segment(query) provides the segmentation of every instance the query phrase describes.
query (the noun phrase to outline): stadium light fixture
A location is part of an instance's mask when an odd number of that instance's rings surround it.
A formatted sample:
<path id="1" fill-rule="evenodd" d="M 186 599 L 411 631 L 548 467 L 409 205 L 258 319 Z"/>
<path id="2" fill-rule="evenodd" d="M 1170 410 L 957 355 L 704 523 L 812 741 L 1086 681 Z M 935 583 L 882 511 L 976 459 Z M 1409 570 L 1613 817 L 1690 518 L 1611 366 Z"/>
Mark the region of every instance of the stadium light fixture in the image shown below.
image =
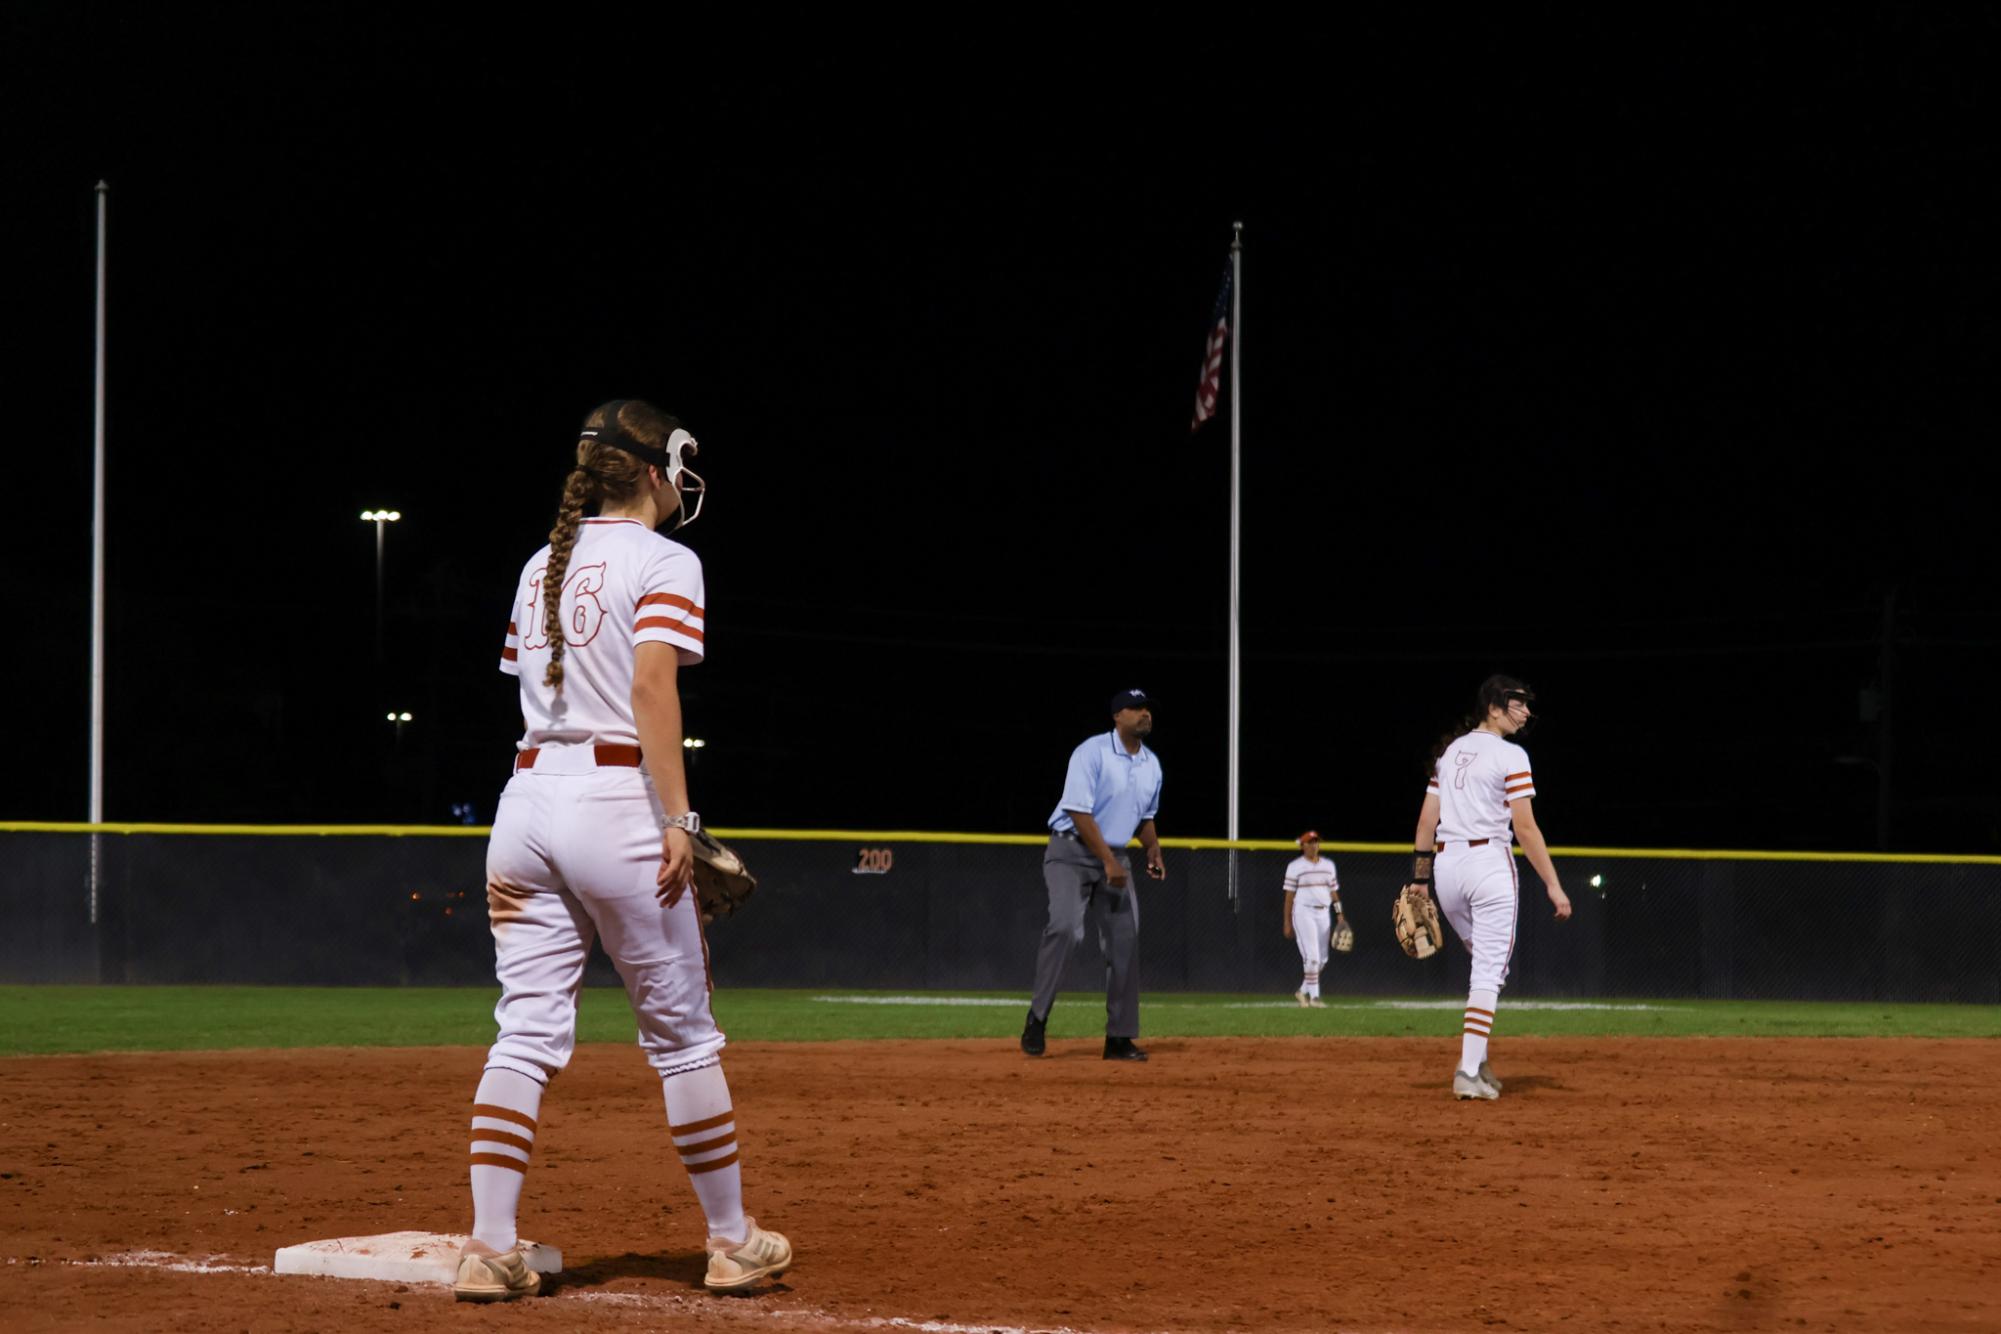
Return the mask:
<path id="1" fill-rule="evenodd" d="M 400 521 L 401 512 L 387 509 L 372 509 L 361 512 L 360 518 L 365 522 L 374 522 L 376 530 L 375 591 L 375 658 L 378 666 L 384 661 L 384 546 L 386 523 Z"/>

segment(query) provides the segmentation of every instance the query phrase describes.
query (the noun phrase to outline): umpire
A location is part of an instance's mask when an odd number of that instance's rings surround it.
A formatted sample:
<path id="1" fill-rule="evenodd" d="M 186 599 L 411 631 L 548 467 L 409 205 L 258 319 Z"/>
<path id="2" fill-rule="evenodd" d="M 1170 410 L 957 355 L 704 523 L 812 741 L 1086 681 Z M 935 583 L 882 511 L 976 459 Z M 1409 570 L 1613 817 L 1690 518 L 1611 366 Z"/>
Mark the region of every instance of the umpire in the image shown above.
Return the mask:
<path id="1" fill-rule="evenodd" d="M 1133 1042 L 1139 1032 L 1139 989 L 1137 947 L 1140 905 L 1124 849 L 1136 832 L 1145 850 L 1147 875 L 1154 880 L 1164 879 L 1164 864 L 1154 823 L 1162 784 L 1161 765 L 1143 741 L 1152 731 L 1152 710 L 1146 693 L 1136 689 L 1117 693 L 1110 701 L 1114 730 L 1079 744 L 1070 757 L 1062 797 L 1048 824 L 1052 832 L 1042 867 L 1049 897 L 1048 921 L 1040 940 L 1035 989 L 1021 1040 L 1022 1051 L 1033 1057 L 1045 1053 L 1045 1026 L 1071 953 L 1084 938 L 1087 913 L 1095 924 L 1107 975 L 1105 1060 L 1145 1061 L 1148 1055 Z"/>

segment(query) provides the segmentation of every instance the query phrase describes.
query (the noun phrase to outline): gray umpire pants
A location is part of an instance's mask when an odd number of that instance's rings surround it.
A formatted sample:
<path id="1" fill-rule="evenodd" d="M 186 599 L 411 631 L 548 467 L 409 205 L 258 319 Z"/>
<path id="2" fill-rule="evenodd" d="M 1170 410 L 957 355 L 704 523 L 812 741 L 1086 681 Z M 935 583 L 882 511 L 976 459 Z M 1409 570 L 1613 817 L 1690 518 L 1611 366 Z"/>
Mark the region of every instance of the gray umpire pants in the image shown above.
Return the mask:
<path id="1" fill-rule="evenodd" d="M 1084 940 L 1087 915 L 1095 924 L 1107 974 L 1107 1037 L 1139 1037 L 1139 981 L 1137 951 L 1139 904 L 1129 858 L 1122 852 L 1115 854 L 1128 871 L 1127 884 L 1121 891 L 1111 888 L 1103 864 L 1078 840 L 1053 833 L 1044 857 L 1043 870 L 1048 893 L 1048 921 L 1040 940 L 1032 1011 L 1047 1020 L 1072 952 Z"/>

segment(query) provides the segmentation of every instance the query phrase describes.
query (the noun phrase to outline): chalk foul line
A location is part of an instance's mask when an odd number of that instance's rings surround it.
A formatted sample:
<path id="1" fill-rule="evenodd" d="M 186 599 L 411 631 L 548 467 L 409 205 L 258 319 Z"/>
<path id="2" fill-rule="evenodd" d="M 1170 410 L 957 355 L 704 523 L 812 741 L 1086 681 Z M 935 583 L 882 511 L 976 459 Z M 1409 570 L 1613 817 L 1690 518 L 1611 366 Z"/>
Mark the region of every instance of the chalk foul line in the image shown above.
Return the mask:
<path id="1" fill-rule="evenodd" d="M 910 1331 L 914 1334 L 1090 1334 L 1069 1326 L 1010 1326 L 992 1322 L 960 1323 L 926 1319 L 844 1316 L 811 1308 L 762 1305 L 739 1298 L 618 1293 L 559 1288 L 553 1296 L 536 1300 L 563 1301 L 688 1314 L 713 1325 L 732 1322 L 809 1325 L 821 1329 Z M 237 1263 L 220 1256 L 189 1257 L 161 1251 L 142 1250 L 83 1258 L 48 1261 L 8 1257 L 6 1265 L 109 1269 L 135 1269 L 197 1274 L 235 1274 L 277 1277 L 269 1265 Z"/>

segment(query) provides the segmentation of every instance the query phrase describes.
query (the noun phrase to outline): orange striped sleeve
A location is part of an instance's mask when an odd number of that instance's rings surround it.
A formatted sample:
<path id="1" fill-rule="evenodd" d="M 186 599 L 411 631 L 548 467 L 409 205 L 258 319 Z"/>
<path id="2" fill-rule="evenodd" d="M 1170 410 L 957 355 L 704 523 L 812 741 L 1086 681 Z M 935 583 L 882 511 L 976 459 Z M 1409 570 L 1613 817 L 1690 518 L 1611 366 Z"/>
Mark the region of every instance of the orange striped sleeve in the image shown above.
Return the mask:
<path id="1" fill-rule="evenodd" d="M 654 593 L 641 598 L 637 604 L 638 609 L 656 605 L 680 608 L 696 618 L 705 619 L 705 610 L 690 599 L 677 594 L 667 593 Z"/>
<path id="2" fill-rule="evenodd" d="M 670 631 L 684 636 L 698 643 L 705 643 L 703 630 L 684 621 L 677 621 L 664 617 L 648 617 L 640 619 L 636 624 L 635 630 L 660 629 Z"/>

